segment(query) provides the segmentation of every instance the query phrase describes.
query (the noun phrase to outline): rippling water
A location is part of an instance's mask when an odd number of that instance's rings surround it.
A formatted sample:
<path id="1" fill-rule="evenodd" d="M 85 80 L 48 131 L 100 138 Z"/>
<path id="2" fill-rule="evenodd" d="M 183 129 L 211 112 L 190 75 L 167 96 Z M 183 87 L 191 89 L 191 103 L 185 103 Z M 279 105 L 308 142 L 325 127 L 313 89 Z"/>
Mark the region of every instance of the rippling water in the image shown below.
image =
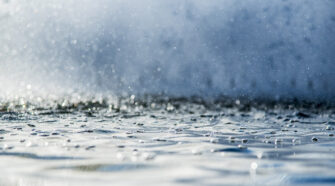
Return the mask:
<path id="1" fill-rule="evenodd" d="M 295 185 L 333 185 L 335 181 L 334 141 L 335 113 L 332 108 L 324 105 L 305 105 L 295 106 L 287 104 L 278 104 L 270 105 L 234 100 L 223 102 L 207 103 L 200 100 L 174 99 L 161 98 L 135 99 L 133 97 L 109 104 L 105 101 L 96 102 L 92 101 L 73 104 L 60 104 L 51 108 L 32 106 L 22 108 L 22 104 L 12 108 L 3 106 L 0 115 L 0 144 L 0 185 L 144 185 Z"/>
<path id="2" fill-rule="evenodd" d="M 281 185 L 335 185 L 334 143 L 335 111 L 335 41 L 335 0 L 242 0 L 213 0 L 209 1 L 197 0 L 140 0 L 0 0 L 0 186 L 89 185 Z"/>

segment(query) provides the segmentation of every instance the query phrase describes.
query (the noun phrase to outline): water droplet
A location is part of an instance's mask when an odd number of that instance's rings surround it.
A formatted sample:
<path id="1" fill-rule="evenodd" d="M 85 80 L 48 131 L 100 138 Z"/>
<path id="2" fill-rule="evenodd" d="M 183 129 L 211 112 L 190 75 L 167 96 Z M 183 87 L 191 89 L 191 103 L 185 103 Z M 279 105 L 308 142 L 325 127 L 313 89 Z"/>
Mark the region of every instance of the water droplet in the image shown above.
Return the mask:
<path id="1" fill-rule="evenodd" d="M 202 154 L 199 150 L 195 149 L 193 149 L 192 152 L 193 155 L 201 155 Z"/>
<path id="2" fill-rule="evenodd" d="M 256 162 L 252 162 L 250 166 L 250 167 L 252 170 L 256 170 L 258 168 L 258 164 Z"/>
<path id="3" fill-rule="evenodd" d="M 244 149 L 243 150 L 247 149 L 247 146 L 241 145 L 242 144 L 238 145 L 239 150 L 240 149 Z"/>
<path id="4" fill-rule="evenodd" d="M 279 144 L 283 142 L 283 140 L 281 139 L 275 139 L 275 144 Z"/>
<path id="5" fill-rule="evenodd" d="M 125 159 L 125 156 L 121 153 L 117 153 L 116 157 L 118 158 L 116 159 L 123 160 Z"/>
<path id="6" fill-rule="evenodd" d="M 76 45 L 77 44 L 77 40 L 72 40 L 71 43 L 72 45 Z"/>
<path id="7" fill-rule="evenodd" d="M 262 152 L 258 152 L 256 156 L 257 156 L 258 159 L 261 159 L 263 157 L 263 153 Z"/>
<path id="8" fill-rule="evenodd" d="M 292 139 L 292 143 L 295 144 L 300 144 L 302 142 L 300 141 L 302 140 L 296 138 Z"/>
<path id="9" fill-rule="evenodd" d="M 32 146 L 32 142 L 30 141 L 28 141 L 25 146 L 27 147 L 31 147 Z"/>
<path id="10" fill-rule="evenodd" d="M 144 160 L 151 160 L 155 158 L 155 154 L 151 153 L 143 153 L 142 158 L 143 156 Z"/>
<path id="11" fill-rule="evenodd" d="M 219 139 L 215 138 L 211 138 L 210 141 L 210 143 L 219 143 Z"/>
<path id="12" fill-rule="evenodd" d="M 327 125 L 326 130 L 334 130 L 334 127 L 330 126 L 328 126 Z"/>

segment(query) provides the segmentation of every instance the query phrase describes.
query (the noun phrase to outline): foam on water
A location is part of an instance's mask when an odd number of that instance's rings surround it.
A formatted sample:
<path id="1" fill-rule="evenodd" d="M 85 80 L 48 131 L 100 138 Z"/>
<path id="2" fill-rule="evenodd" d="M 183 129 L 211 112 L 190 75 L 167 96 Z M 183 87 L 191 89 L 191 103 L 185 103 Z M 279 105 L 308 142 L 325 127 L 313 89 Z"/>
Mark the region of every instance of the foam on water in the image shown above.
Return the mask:
<path id="1" fill-rule="evenodd" d="M 294 97 L 306 100 L 334 100 L 335 94 L 334 74 L 335 64 L 335 2 L 331 0 L 314 1 L 310 0 L 272 0 L 268 1 L 254 0 L 236 1 L 232 0 L 194 1 L 184 0 L 180 1 L 128 0 L 102 0 L 98 1 L 88 0 L 19 0 L 0 0 L 0 97 L 73 94 L 84 92 L 89 94 L 106 93 L 121 94 L 146 93 L 153 94 L 162 93 L 175 96 L 186 96 L 197 95 L 205 97 L 222 95 L 277 99 Z"/>

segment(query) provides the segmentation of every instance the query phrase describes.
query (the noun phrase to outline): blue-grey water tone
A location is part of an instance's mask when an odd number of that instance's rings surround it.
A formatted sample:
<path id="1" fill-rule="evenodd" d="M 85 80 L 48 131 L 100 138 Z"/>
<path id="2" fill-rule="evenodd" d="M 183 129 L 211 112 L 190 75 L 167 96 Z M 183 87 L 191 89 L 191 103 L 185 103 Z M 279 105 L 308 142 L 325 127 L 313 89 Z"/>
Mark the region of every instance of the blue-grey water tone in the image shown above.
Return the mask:
<path id="1" fill-rule="evenodd" d="M 0 5 L 0 78 L 2 95 L 18 96 L 27 96 L 27 91 L 34 95 L 70 94 L 74 92 L 127 94 L 132 93 L 158 94 L 163 93 L 176 96 L 212 96 L 227 95 L 236 97 L 245 96 L 255 98 L 267 98 L 271 99 L 292 98 L 327 101 L 335 98 L 335 72 L 335 41 L 335 2 L 331 0 L 314 1 L 310 0 L 245 0 L 241 2 L 232 0 L 215 0 L 208 2 L 197 0 L 168 1 L 102 0 L 98 1 L 86 0 L 19 0 L 1 0 Z"/>
<path id="2" fill-rule="evenodd" d="M 327 0 L 162 0 L 0 0 L 0 186 L 107 185 L 329 185 L 335 184 L 335 31 L 335 1 Z"/>
<path id="3" fill-rule="evenodd" d="M 318 109 L 277 105 L 273 108 L 245 103 L 208 104 L 187 100 L 147 100 L 147 103 L 132 97 L 117 104 L 108 104 L 101 102 L 89 102 L 59 106 L 52 108 L 30 107 L 24 112 L 0 112 L 0 185 L 22 185 L 26 186 L 63 185 L 207 185 L 335 185 L 334 159 L 335 143 L 335 110 L 322 108 Z"/>

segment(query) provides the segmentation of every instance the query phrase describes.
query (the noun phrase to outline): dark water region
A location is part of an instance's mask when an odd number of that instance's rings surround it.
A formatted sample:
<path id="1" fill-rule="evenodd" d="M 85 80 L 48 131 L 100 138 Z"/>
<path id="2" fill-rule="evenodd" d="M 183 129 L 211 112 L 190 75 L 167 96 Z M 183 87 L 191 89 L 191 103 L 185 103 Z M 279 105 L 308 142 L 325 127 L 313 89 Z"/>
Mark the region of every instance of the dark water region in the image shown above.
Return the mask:
<path id="1" fill-rule="evenodd" d="M 111 183 L 129 185 L 140 184 L 155 185 L 159 184 L 168 185 L 320 185 L 333 185 L 335 174 L 335 136 L 335 113 L 332 105 L 291 102 L 283 103 L 259 102 L 244 100 L 227 99 L 211 101 L 205 101 L 199 98 L 169 98 L 164 96 L 140 97 L 131 96 L 113 100 L 103 99 L 94 99 L 75 103 L 70 101 L 57 101 L 53 104 L 40 102 L 37 104 L 22 102 L 2 103 L 0 115 L 0 164 L 1 174 L 0 185 L 80 185 L 107 185 Z"/>

